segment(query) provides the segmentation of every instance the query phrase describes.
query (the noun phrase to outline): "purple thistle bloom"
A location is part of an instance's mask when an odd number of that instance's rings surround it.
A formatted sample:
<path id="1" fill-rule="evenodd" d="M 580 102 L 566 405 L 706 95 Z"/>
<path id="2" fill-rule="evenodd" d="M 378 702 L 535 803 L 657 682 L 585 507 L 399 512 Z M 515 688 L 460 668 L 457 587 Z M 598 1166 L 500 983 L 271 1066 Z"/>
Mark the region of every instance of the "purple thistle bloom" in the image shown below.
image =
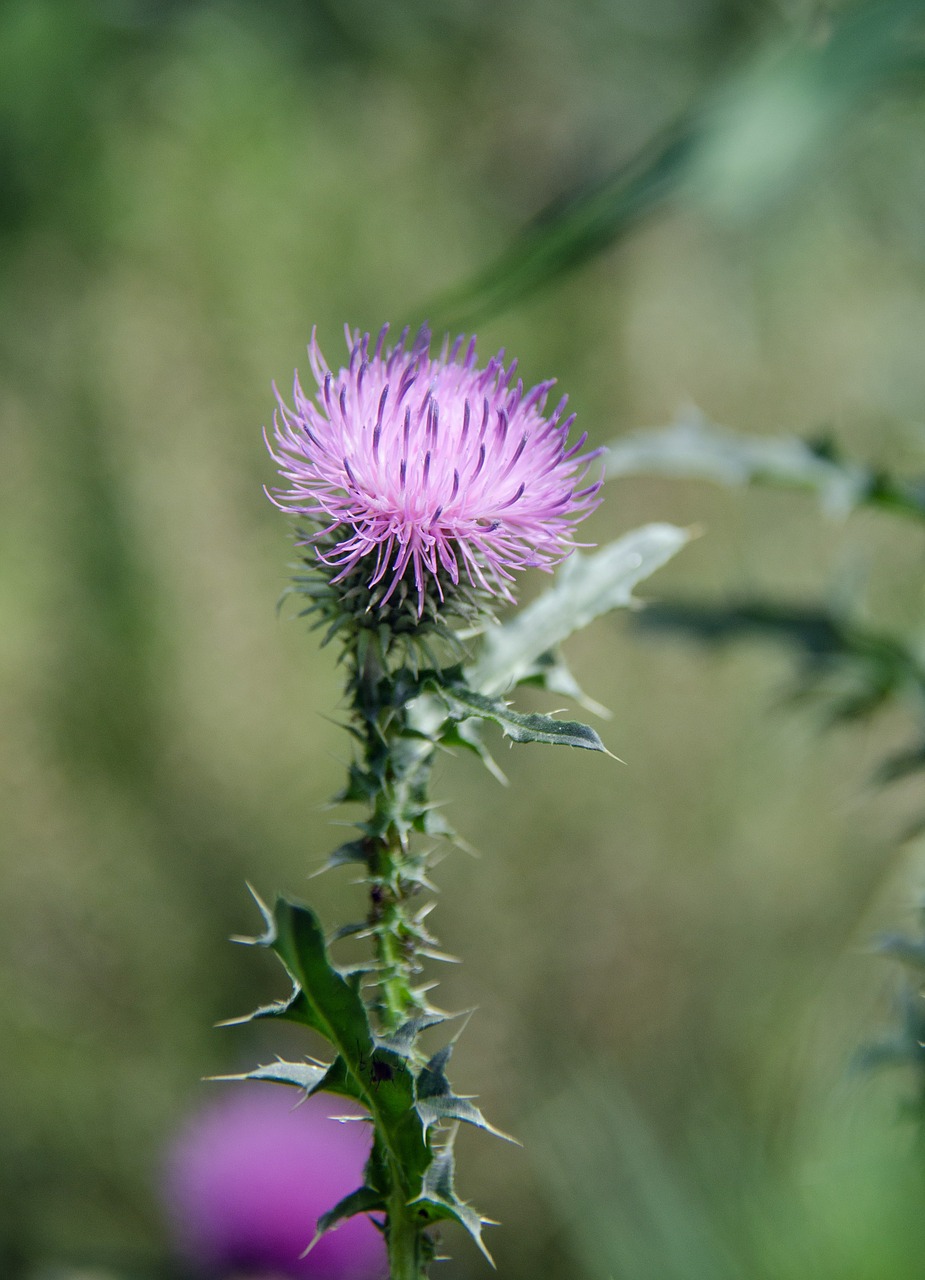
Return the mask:
<path id="1" fill-rule="evenodd" d="M 317 1219 L 361 1184 L 370 1144 L 369 1126 L 359 1122 L 338 1124 L 317 1096 L 297 1105 L 297 1094 L 278 1085 L 237 1084 L 233 1092 L 217 1100 L 189 1120 L 168 1149 L 163 1189 L 164 1202 L 178 1250 L 200 1275 L 221 1280 L 381 1280 L 388 1272 L 384 1242 L 374 1225 L 365 1217 L 352 1218 L 324 1236 L 306 1257 L 301 1257 L 314 1235 Z"/>
<path id="2" fill-rule="evenodd" d="M 346 331 L 350 362 L 334 374 L 326 364 L 313 333 L 308 355 L 318 389 L 313 398 L 305 395 L 296 374 L 291 410 L 276 391 L 280 412 L 274 417 L 275 445 L 267 444 L 288 486 L 271 499 L 285 512 L 308 517 L 319 529 L 301 544 L 312 546 L 336 585 L 360 571 L 377 607 L 387 604 L 403 581 L 415 588 L 419 618 L 431 583 L 439 599 L 462 579 L 477 591 L 514 600 L 509 586 L 515 571 L 534 566 L 548 570 L 575 549 L 574 525 L 596 506 L 600 480 L 581 487 L 595 453 L 581 454 L 586 434 L 569 448 L 567 438 L 575 415 L 564 417 L 565 397 L 549 417 L 543 415 L 552 380 L 526 390 L 516 377 L 516 360 L 505 369 L 502 351 L 482 369 L 476 367 L 476 340 L 445 342 L 439 358 L 430 356 L 430 334 L 425 330 L 407 347 L 407 329 L 393 348 L 385 347 L 387 325 L 372 348 L 370 336 Z"/>

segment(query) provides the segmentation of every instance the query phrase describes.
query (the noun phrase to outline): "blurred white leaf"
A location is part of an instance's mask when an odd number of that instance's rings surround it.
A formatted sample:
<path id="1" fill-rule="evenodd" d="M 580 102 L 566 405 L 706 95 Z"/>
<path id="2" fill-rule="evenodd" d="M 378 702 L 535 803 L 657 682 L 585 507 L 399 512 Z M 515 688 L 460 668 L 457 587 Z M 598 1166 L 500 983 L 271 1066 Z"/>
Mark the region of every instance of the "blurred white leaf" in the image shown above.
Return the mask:
<path id="1" fill-rule="evenodd" d="M 727 485 L 744 485 L 758 482 L 818 491 L 824 509 L 834 515 L 846 515 L 865 494 L 869 479 L 867 471 L 857 465 L 823 456 L 797 437 L 749 437 L 711 423 L 695 408 L 689 409 L 673 426 L 637 432 L 612 442 L 605 455 L 606 479 L 645 473 L 705 479 Z"/>
<path id="2" fill-rule="evenodd" d="M 615 608 L 632 606 L 635 602 L 632 593 L 634 587 L 663 565 L 690 540 L 690 532 L 670 524 L 650 524 L 631 532 L 592 555 L 573 554 L 559 570 L 554 585 L 505 624 L 486 633 L 480 655 L 466 673 L 469 686 L 486 694 L 498 694 L 532 672 L 538 659 L 599 616 Z"/>

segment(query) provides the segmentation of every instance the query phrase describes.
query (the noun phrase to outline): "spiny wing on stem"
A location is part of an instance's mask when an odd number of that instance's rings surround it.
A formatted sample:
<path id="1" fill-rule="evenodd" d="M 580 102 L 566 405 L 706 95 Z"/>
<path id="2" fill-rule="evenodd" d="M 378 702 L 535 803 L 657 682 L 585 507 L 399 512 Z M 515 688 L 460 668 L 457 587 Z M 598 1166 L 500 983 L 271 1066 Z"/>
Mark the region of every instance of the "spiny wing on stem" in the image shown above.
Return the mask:
<path id="1" fill-rule="evenodd" d="M 445 1073 L 445 1068 L 453 1048 L 452 1042 L 434 1054 L 419 1074 L 417 1080 L 417 1110 L 426 1127 L 448 1121 L 463 1121 L 505 1140 L 520 1145 L 516 1139 L 491 1125 L 469 1098 L 455 1095 Z"/>
<path id="2" fill-rule="evenodd" d="M 305 1254 L 309 1253 L 322 1237 L 326 1233 L 350 1217 L 377 1212 L 386 1212 L 386 1201 L 380 1192 L 369 1186 L 363 1185 L 343 1198 L 330 1210 L 318 1218 L 315 1235 Z"/>
<path id="3" fill-rule="evenodd" d="M 422 1218 L 430 1223 L 448 1220 L 455 1221 L 465 1228 L 487 1260 L 494 1267 L 494 1261 L 482 1238 L 482 1226 L 487 1225 L 497 1225 L 493 1220 L 483 1217 L 470 1205 L 460 1200 L 455 1189 L 455 1162 L 452 1136 L 447 1144 L 435 1153 L 434 1158 L 425 1176 L 423 1189 L 419 1197 L 413 1203 Z"/>
<path id="4" fill-rule="evenodd" d="M 447 1014 L 434 1010 L 409 1019 L 390 1034 L 378 1037 L 378 1042 L 381 1047 L 407 1058 L 411 1055 L 417 1036 L 424 1031 L 432 1027 L 443 1023 L 458 1015 Z"/>

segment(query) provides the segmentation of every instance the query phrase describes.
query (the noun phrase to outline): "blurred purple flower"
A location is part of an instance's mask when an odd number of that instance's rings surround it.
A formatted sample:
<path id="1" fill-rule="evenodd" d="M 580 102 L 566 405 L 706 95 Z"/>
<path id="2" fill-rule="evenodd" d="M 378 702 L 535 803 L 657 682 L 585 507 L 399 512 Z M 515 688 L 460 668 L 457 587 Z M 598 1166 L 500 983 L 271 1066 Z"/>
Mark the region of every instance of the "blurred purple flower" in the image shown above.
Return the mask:
<path id="1" fill-rule="evenodd" d="M 502 350 L 482 371 L 476 367 L 475 338 L 465 345 L 462 337 L 433 358 L 426 329 L 407 348 L 405 333 L 394 348 L 384 347 L 388 325 L 370 350 L 370 336 L 346 331 L 349 365 L 332 374 L 313 335 L 308 356 L 319 391 L 307 397 L 295 375 L 292 409 L 280 398 L 271 453 L 288 485 L 272 498 L 283 511 L 308 517 L 320 528 L 303 545 L 314 544 L 317 558 L 333 571 L 333 583 L 347 579 L 359 567 L 370 590 L 382 584 L 375 603 L 383 606 L 404 579 L 415 587 L 419 617 L 430 583 L 439 598 L 463 576 L 473 588 L 510 599 L 513 572 L 532 566 L 548 569 L 575 549 L 574 525 L 596 505 L 599 482 L 580 487 L 595 453 L 581 454 L 586 435 L 569 448 L 567 438 L 575 415 L 564 417 L 565 397 L 548 418 L 543 415 L 552 380 L 526 391 L 516 376 L 516 360 L 505 369 Z"/>
<path id="2" fill-rule="evenodd" d="M 340 1123 L 329 1118 L 331 1104 L 316 1097 L 296 1106 L 296 1092 L 258 1083 L 239 1085 L 192 1117 L 173 1141 L 167 1153 L 163 1195 L 177 1250 L 203 1275 L 213 1277 L 266 1277 L 308 1280 L 379 1280 L 387 1274 L 385 1247 L 380 1233 L 366 1217 L 353 1218 L 323 1237 L 307 1257 L 299 1258 L 314 1235 L 317 1218 L 361 1184 L 370 1142 L 370 1128 L 364 1123 Z"/>

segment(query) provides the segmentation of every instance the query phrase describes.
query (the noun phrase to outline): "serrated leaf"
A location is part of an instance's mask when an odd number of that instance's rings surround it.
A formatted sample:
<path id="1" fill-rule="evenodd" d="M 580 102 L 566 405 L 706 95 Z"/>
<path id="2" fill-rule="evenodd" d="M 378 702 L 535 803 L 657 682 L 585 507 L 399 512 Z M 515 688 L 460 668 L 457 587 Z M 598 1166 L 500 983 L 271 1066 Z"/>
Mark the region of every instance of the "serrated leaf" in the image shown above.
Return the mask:
<path id="1" fill-rule="evenodd" d="M 291 1021 L 304 1025 L 310 1025 L 305 999 L 301 990 L 296 987 L 286 999 L 272 1002 L 258 1008 L 250 1013 L 224 1020 L 217 1025 L 227 1027 L 245 1024 L 252 1021 L 275 1018 Z"/>
<path id="2" fill-rule="evenodd" d="M 417 1110 L 427 1128 L 444 1121 L 461 1121 L 479 1128 L 516 1145 L 520 1145 L 517 1140 L 490 1124 L 470 1099 L 455 1095 L 445 1073 L 445 1068 L 453 1048 L 452 1042 L 435 1053 L 418 1075 L 416 1084 L 417 1098 Z"/>
<path id="3" fill-rule="evenodd" d="M 426 1174 L 424 1189 L 426 1194 L 444 1200 L 451 1201 L 456 1198 L 455 1185 L 455 1161 L 454 1148 L 455 1130 L 453 1138 L 434 1153 L 434 1158 Z"/>
<path id="4" fill-rule="evenodd" d="M 333 943 L 351 937 L 355 938 L 370 934 L 370 927 L 368 921 L 364 920 L 347 923 L 337 928 L 330 937 L 329 943 Z"/>
<path id="5" fill-rule="evenodd" d="M 350 864 L 367 864 L 367 843 L 363 838 L 342 843 L 331 853 L 321 869 L 327 870 Z"/>
<path id="6" fill-rule="evenodd" d="M 377 784 L 363 768 L 354 762 L 350 764 L 348 771 L 348 781 L 346 787 L 335 795 L 333 802 L 338 804 L 354 802 L 365 803 L 374 798 L 378 790 Z"/>
<path id="7" fill-rule="evenodd" d="M 562 745 L 607 752 L 599 736 L 591 727 L 572 721 L 560 721 L 551 716 L 536 713 L 524 714 L 512 711 L 503 700 L 486 696 L 461 685 L 449 686 L 436 686 L 435 690 L 445 702 L 452 719 L 461 720 L 472 717 L 491 721 L 499 725 L 506 736 L 519 743 L 537 742 L 552 745 Z"/>
<path id="8" fill-rule="evenodd" d="M 360 997 L 329 959 L 325 937 L 317 918 L 309 908 L 297 905 L 281 898 L 277 900 L 274 916 L 275 934 L 267 943 L 282 960 L 302 996 L 299 1009 L 305 1022 L 331 1042 L 348 1061 L 372 1050 L 372 1035 L 366 1009 Z"/>
<path id="9" fill-rule="evenodd" d="M 364 1184 L 378 1191 L 384 1196 L 388 1195 L 391 1189 L 391 1178 L 388 1155 L 383 1145 L 381 1136 L 374 1131 L 373 1141 L 368 1159 L 364 1168 Z"/>
<path id="10" fill-rule="evenodd" d="M 425 1127 L 414 1106 L 414 1081 L 406 1061 L 398 1054 L 377 1045 L 369 1024 L 367 1011 L 355 984 L 330 962 L 321 925 L 310 908 L 280 898 L 272 914 L 261 905 L 268 929 L 261 941 L 277 953 L 295 983 L 291 999 L 281 1006 L 269 1006 L 255 1016 L 286 1016 L 316 1030 L 337 1048 L 338 1056 L 312 1091 L 327 1091 L 356 1099 L 370 1111 L 383 1141 L 394 1175 L 411 1196 L 415 1194 L 431 1157 Z"/>
<path id="11" fill-rule="evenodd" d="M 427 1029 L 440 1024 L 448 1020 L 450 1015 L 434 1012 L 419 1015 L 403 1023 L 396 1031 L 389 1035 L 379 1037 L 377 1042 L 380 1046 L 404 1057 L 408 1057 L 411 1053 L 417 1036 Z"/>
<path id="12" fill-rule="evenodd" d="M 263 920 L 264 926 L 264 933 L 253 937 L 237 936 L 232 937 L 232 941 L 243 945 L 258 946 L 267 946 L 271 945 L 276 929 L 274 917 L 270 909 L 250 883 L 246 881 L 246 887 L 259 911 Z"/>
<path id="13" fill-rule="evenodd" d="M 925 487 L 921 478 L 906 480 L 843 457 L 830 439 L 807 441 L 794 436 L 749 436 L 710 423 L 698 409 L 691 407 L 670 427 L 636 432 L 612 442 L 605 454 L 605 479 L 645 473 L 709 480 L 726 486 L 763 485 L 815 492 L 825 512 L 842 518 L 859 506 L 870 506 L 921 519 L 925 514 Z"/>
<path id="14" fill-rule="evenodd" d="M 434 1053 L 418 1075 L 416 1088 L 418 1100 L 452 1092 L 445 1069 L 453 1050 L 453 1042 L 442 1047 Z"/>
<path id="15" fill-rule="evenodd" d="M 458 844 L 462 847 L 466 847 L 453 826 L 435 806 L 430 806 L 424 810 L 414 824 L 415 829 L 426 835 L 442 838 Z"/>
<path id="16" fill-rule="evenodd" d="M 709 422 L 698 409 L 691 407 L 670 427 L 634 432 L 611 443 L 605 454 L 605 473 L 607 479 L 643 473 L 706 479 L 729 486 L 763 483 L 818 491 L 826 509 L 845 515 L 861 500 L 870 480 L 864 469 L 829 457 L 797 437 L 771 437 L 747 436 Z"/>
<path id="17" fill-rule="evenodd" d="M 445 1096 L 435 1096 L 417 1102 L 417 1112 L 428 1129 L 441 1122 L 464 1122 L 512 1144 L 518 1146 L 522 1145 L 517 1139 L 494 1126 L 486 1120 L 480 1109 L 473 1104 L 471 1100 L 450 1094 Z"/>
<path id="18" fill-rule="evenodd" d="M 494 1262 L 482 1239 L 482 1225 L 496 1225 L 492 1220 L 484 1218 L 472 1207 L 459 1199 L 455 1191 L 454 1180 L 455 1173 L 452 1140 L 437 1151 L 425 1176 L 423 1191 L 414 1203 L 428 1221 L 454 1220 L 464 1227 L 493 1268 Z"/>
<path id="19" fill-rule="evenodd" d="M 925 688 L 925 670 L 917 653 L 892 635 L 857 626 L 849 620 L 818 608 L 748 600 L 718 605 L 690 602 L 657 603 L 640 615 L 639 626 L 646 629 L 677 631 L 708 643 L 720 643 L 741 638 L 766 637 L 787 641 L 800 651 L 807 659 L 797 694 L 830 693 L 830 718 L 834 721 L 869 715 L 902 689 L 912 689 L 919 695 Z M 832 679 L 840 683 L 832 689 Z"/>
<path id="20" fill-rule="evenodd" d="M 346 1196 L 330 1210 L 319 1217 L 315 1235 L 304 1256 L 309 1253 L 323 1236 L 342 1222 L 357 1215 L 386 1210 L 386 1203 L 382 1195 L 375 1189 L 364 1185 Z"/>
<path id="21" fill-rule="evenodd" d="M 324 1077 L 315 1088 L 315 1092 L 325 1092 L 352 1099 L 366 1106 L 366 1089 L 365 1085 L 350 1068 L 342 1055 L 338 1055 L 325 1073 Z"/>
<path id="22" fill-rule="evenodd" d="M 486 695 L 499 694 L 533 672 L 539 659 L 596 618 L 616 608 L 634 605 L 633 588 L 661 567 L 690 540 L 690 532 L 669 524 L 653 524 L 637 529 L 589 556 L 574 553 L 559 569 L 554 585 L 503 625 L 487 632 L 477 661 L 465 671 L 468 685 Z"/>
<path id="23" fill-rule="evenodd" d="M 495 1225 L 492 1220 L 483 1218 L 476 1210 L 461 1200 L 450 1201 L 434 1196 L 421 1196 L 413 1202 L 422 1216 L 426 1215 L 427 1221 L 432 1222 L 447 1220 L 455 1221 L 464 1227 L 490 1265 L 495 1269 L 495 1263 L 482 1237 L 482 1225 Z"/>
<path id="24" fill-rule="evenodd" d="M 249 1072 L 234 1075 L 210 1077 L 217 1081 L 231 1081 L 264 1080 L 292 1085 L 305 1091 L 309 1094 L 315 1092 L 328 1073 L 329 1068 L 324 1065 L 307 1062 L 294 1062 L 278 1061 L 273 1063 L 260 1066 Z"/>
<path id="25" fill-rule="evenodd" d="M 393 1168 L 399 1168 L 411 1195 L 420 1183 L 431 1156 L 423 1123 L 414 1107 L 414 1081 L 406 1062 L 400 1054 L 384 1048 L 376 1048 L 368 1058 L 363 1056 L 355 1066 L 349 1065 L 342 1056 L 338 1056 L 314 1091 L 331 1093 L 358 1101 L 371 1112 Z"/>

